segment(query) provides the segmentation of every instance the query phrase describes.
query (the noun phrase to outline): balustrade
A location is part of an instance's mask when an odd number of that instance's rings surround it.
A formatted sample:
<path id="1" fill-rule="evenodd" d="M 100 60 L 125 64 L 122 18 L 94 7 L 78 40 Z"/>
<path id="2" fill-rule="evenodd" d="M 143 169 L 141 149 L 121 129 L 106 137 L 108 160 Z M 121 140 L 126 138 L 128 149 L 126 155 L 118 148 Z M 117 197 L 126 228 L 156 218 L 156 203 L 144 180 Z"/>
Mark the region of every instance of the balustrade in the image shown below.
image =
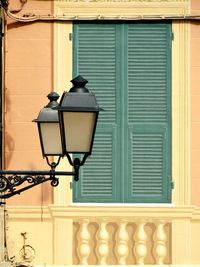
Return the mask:
<path id="1" fill-rule="evenodd" d="M 80 226 L 80 230 L 79 230 L 77 238 L 78 238 L 78 254 L 80 262 L 80 264 L 85 265 L 89 264 L 88 263 L 88 258 L 90 254 L 91 250 L 89 242 L 90 240 L 90 233 L 88 228 L 89 222 L 89 220 L 88 219 L 84 219 L 80 221 L 79 220 Z"/>
<path id="2" fill-rule="evenodd" d="M 171 238 L 169 234 L 171 232 L 165 230 L 166 227 L 170 227 L 170 223 L 162 220 L 155 220 L 150 222 L 144 219 L 136 219 L 128 218 L 118 219 L 108 218 L 104 219 L 98 218 L 94 219 L 90 218 L 91 219 L 83 219 L 78 221 L 79 227 L 76 238 L 73 239 L 75 243 L 77 239 L 76 249 L 77 248 L 76 254 L 79 258 L 79 264 L 89 265 L 90 264 L 104 265 L 111 264 L 117 264 L 126 265 L 127 263 L 132 264 L 144 265 L 145 264 L 158 264 L 160 265 L 170 263 L 166 261 L 168 260 L 170 251 L 169 246 Z M 98 226 L 96 232 L 92 233 L 90 230 L 90 225 L 95 222 Z M 108 224 L 113 224 L 115 229 L 111 234 L 108 230 Z M 147 231 L 147 224 L 152 225 L 152 231 Z M 132 228 L 131 236 L 130 234 L 127 225 Z M 93 246 L 90 246 L 91 239 Z M 151 262 L 153 258 L 154 262 Z"/>
<path id="3" fill-rule="evenodd" d="M 107 263 L 107 258 L 109 254 L 109 234 L 106 228 L 107 222 L 106 220 L 101 220 L 103 221 L 99 221 L 99 228 L 97 234 L 97 247 L 96 252 L 98 259 L 98 264 L 102 265 L 106 265 Z"/>
<path id="4" fill-rule="evenodd" d="M 147 254 L 147 247 L 146 243 L 147 239 L 147 235 L 145 231 L 145 223 L 144 221 L 140 221 L 137 225 L 137 229 L 135 235 L 134 234 L 135 246 L 133 248 L 133 252 L 135 255 L 136 259 L 136 263 L 139 264 L 144 264 L 144 261 Z"/>
<path id="5" fill-rule="evenodd" d="M 122 220 L 117 224 L 118 228 L 116 236 L 116 251 L 117 263 L 122 265 L 126 264 L 126 259 L 128 255 L 129 250 L 128 245 L 128 241 L 129 237 L 126 229 L 127 223 L 127 221 L 126 220 Z"/>
<path id="6" fill-rule="evenodd" d="M 164 261 L 167 253 L 166 242 L 167 238 L 166 234 L 164 230 L 165 223 L 162 221 L 160 221 L 156 223 L 156 230 L 154 236 L 154 254 L 156 261 L 156 263 L 160 265 L 160 264 L 164 264 Z"/>

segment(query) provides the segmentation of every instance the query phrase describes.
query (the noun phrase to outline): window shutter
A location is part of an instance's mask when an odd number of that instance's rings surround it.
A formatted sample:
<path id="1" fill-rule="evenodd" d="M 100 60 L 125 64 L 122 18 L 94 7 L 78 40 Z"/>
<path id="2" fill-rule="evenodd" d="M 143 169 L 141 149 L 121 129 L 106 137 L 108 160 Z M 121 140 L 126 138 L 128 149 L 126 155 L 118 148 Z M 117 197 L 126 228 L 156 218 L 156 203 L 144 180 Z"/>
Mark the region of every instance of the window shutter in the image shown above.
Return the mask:
<path id="1" fill-rule="evenodd" d="M 81 169 L 81 177 L 79 182 L 75 184 L 73 192 L 75 202 L 113 202 L 166 203 L 171 201 L 171 101 L 171 23 L 163 23 L 153 22 L 141 23 L 85 22 L 76 22 L 74 26 L 73 51 L 74 76 L 78 74 L 82 75 L 90 81 L 88 87 L 94 91 L 100 105 L 106 110 L 100 114 L 94 142 L 94 146 L 92 155 Z"/>
<path id="2" fill-rule="evenodd" d="M 171 173 L 171 108 L 170 104 L 171 100 L 170 90 L 171 44 L 170 38 L 171 26 L 169 23 L 137 23 L 133 25 L 128 23 L 127 32 L 127 67 L 128 71 L 127 82 L 128 94 L 127 105 L 127 146 L 128 156 L 127 160 L 128 164 L 126 185 L 125 186 L 126 192 L 125 194 L 126 202 L 147 202 L 154 203 L 170 202 L 170 182 L 169 180 Z"/>
<path id="3" fill-rule="evenodd" d="M 119 164 L 119 148 L 117 140 L 119 137 L 119 120 L 118 116 L 119 110 L 118 105 L 116 100 L 119 89 L 116 84 L 116 77 L 118 62 L 117 50 L 118 36 L 117 28 L 115 24 L 85 23 L 78 23 L 74 25 L 74 45 L 73 49 L 74 53 L 74 76 L 80 74 L 89 81 L 88 88 L 95 92 L 99 105 L 105 109 L 105 111 L 101 112 L 98 123 L 97 130 L 94 141 L 94 145 L 92 154 L 81 169 L 80 181 L 74 184 L 75 187 L 73 191 L 74 195 L 74 202 L 119 202 L 120 194 L 117 190 L 121 187 L 116 182 L 119 175 L 116 170 L 117 164 Z"/>

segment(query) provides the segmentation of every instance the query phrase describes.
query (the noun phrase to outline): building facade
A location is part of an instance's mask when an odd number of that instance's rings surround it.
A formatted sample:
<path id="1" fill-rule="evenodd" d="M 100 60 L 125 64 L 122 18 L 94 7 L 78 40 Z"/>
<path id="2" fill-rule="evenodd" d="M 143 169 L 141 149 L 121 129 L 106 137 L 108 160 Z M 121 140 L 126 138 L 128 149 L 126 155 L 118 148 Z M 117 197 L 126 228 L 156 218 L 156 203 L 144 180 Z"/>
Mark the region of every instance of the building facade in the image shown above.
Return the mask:
<path id="1" fill-rule="evenodd" d="M 48 169 L 42 158 L 36 126 L 31 122 L 37 115 L 42 106 L 46 105 L 46 95 L 53 90 L 60 94 L 71 87 L 70 80 L 79 74 L 88 79 L 88 88 L 95 92 L 99 103 L 105 110 L 100 117 L 95 138 L 93 155 L 82 168 L 80 181 L 76 183 L 67 178 L 60 178 L 60 185 L 53 190 L 47 183 L 36 187 L 8 200 L 6 206 L 8 216 L 4 218 L 6 223 L 7 251 L 10 258 L 15 255 L 15 262 L 30 261 L 37 265 L 142 265 L 200 265 L 199 247 L 200 225 L 200 199 L 199 194 L 200 174 L 198 161 L 200 153 L 199 134 L 199 103 L 200 95 L 198 87 L 200 64 L 199 52 L 200 42 L 200 4 L 198 0 L 99 0 L 16 1 L 12 0 L 3 13 L 4 32 L 3 43 L 3 72 L 2 106 L 3 114 L 2 160 L 4 169 Z M 64 158 L 58 168 L 62 170 L 71 169 Z M 27 245 L 27 255 L 22 249 L 24 239 Z"/>

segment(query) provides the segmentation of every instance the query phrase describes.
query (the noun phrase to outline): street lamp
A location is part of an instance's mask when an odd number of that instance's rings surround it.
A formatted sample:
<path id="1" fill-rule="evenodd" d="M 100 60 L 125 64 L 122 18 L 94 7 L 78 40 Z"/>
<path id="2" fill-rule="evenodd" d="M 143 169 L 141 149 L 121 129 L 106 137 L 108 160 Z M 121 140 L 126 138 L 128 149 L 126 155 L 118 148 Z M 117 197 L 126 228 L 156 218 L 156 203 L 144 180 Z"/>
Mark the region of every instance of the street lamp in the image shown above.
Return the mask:
<path id="1" fill-rule="evenodd" d="M 59 96 L 56 92 L 52 92 L 47 96 L 50 101 L 47 106 L 44 107 L 40 112 L 37 119 L 36 119 L 32 121 L 37 122 L 40 141 L 41 148 L 43 156 L 43 157 L 54 156 L 63 156 L 62 149 L 62 145 L 61 138 L 59 121 L 58 116 L 58 111 L 52 109 L 58 105 L 57 99 L 58 101 Z"/>
<path id="2" fill-rule="evenodd" d="M 57 186 L 59 182 L 57 176 L 74 176 L 75 181 L 79 181 L 79 168 L 84 164 L 87 157 L 91 154 L 99 111 L 103 110 L 98 105 L 94 94 L 90 92 L 85 86 L 88 81 L 81 76 L 78 76 L 71 81 L 73 85 L 69 92 L 64 92 L 61 99 L 60 103 L 57 102 L 59 96 L 57 93 L 53 92 L 48 95 L 49 102 L 40 112 L 38 117 L 33 121 L 37 123 L 42 153 L 43 157 L 46 158 L 47 164 L 51 167 L 50 171 L 40 171 L 32 170 L 28 171 L 12 170 L 0 170 L 0 199 L 3 199 L 11 197 L 37 185 L 50 180 L 52 186 Z M 65 156 L 68 158 L 69 163 L 73 166 L 73 171 L 69 172 L 55 170 L 61 158 Z M 50 162 L 49 157 L 53 156 L 58 156 L 57 162 Z M 77 154 L 74 157 L 70 155 Z M 77 155 L 79 153 L 80 159 Z"/>
<path id="3" fill-rule="evenodd" d="M 84 154 L 81 162 L 79 158 L 75 158 L 74 163 L 79 165 L 83 165 L 87 157 L 91 154 L 99 111 L 103 110 L 98 106 L 94 93 L 91 92 L 84 86 L 89 82 L 82 77 L 79 76 L 71 81 L 73 85 L 69 92 L 64 92 L 59 105 L 55 106 L 53 109 L 58 111 L 61 132 L 62 142 L 62 148 L 63 154 L 67 156 L 69 161 L 72 166 L 73 163 L 69 153 Z"/>

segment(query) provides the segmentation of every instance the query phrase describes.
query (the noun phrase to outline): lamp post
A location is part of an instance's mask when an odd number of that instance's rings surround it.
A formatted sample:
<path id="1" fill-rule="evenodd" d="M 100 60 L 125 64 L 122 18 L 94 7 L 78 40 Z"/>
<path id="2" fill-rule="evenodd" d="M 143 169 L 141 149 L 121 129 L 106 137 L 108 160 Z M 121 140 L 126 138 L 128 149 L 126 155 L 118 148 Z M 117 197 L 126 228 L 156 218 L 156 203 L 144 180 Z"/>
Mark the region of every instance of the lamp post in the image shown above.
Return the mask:
<path id="1" fill-rule="evenodd" d="M 48 95 L 49 103 L 40 112 L 38 116 L 34 121 L 38 124 L 38 129 L 42 154 L 50 167 L 50 171 L 32 170 L 0 170 L 0 199 L 6 199 L 47 181 L 51 181 L 51 186 L 57 186 L 59 183 L 58 176 L 74 176 L 75 181 L 79 181 L 79 168 L 84 164 L 87 157 L 91 154 L 97 122 L 99 111 L 103 110 L 98 105 L 94 94 L 90 92 L 85 86 L 88 81 L 81 76 L 78 76 L 71 81 L 73 85 L 69 92 L 64 92 L 61 99 L 60 103 L 57 102 L 59 96 L 57 93 L 53 92 Z M 59 163 L 61 158 L 65 156 L 68 158 L 69 163 L 73 166 L 73 171 L 69 172 L 65 171 L 57 171 L 55 170 Z M 50 162 L 49 157 L 58 156 L 57 162 Z M 72 155 L 76 154 L 76 157 Z M 77 157 L 78 153 L 80 157 Z"/>

